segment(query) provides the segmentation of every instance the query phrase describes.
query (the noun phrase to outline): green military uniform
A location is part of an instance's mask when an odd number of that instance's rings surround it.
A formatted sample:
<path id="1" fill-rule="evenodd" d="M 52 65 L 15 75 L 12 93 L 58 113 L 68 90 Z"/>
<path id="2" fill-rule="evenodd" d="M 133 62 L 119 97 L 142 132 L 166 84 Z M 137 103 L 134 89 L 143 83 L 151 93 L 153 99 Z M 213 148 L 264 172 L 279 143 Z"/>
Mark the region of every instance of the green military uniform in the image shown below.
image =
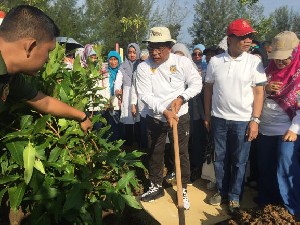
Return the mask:
<path id="1" fill-rule="evenodd" d="M 37 95 L 38 91 L 33 85 L 26 81 L 24 75 L 20 74 L 9 75 L 7 72 L 6 66 L 1 54 L 0 52 L 0 112 L 4 111 L 5 107 L 5 102 L 7 101 L 11 102 L 12 101 L 14 102 L 22 100 L 28 100 L 32 99 Z"/>

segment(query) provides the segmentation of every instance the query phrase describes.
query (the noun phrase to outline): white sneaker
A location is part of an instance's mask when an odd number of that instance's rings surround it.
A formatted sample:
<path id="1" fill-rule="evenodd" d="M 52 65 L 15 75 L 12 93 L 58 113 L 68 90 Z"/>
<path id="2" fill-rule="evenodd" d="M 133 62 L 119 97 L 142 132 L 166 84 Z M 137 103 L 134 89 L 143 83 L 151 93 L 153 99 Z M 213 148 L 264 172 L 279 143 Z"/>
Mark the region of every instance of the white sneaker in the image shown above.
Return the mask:
<path id="1" fill-rule="evenodd" d="M 187 188 L 183 188 L 183 206 L 185 210 L 188 210 L 190 208 L 190 204 L 187 193 Z"/>
<path id="2" fill-rule="evenodd" d="M 151 187 L 150 185 L 149 190 L 140 196 L 140 200 L 146 202 L 150 202 L 154 201 L 154 200 L 164 196 L 164 190 L 162 186 L 162 185 L 155 184 L 151 182 Z"/>

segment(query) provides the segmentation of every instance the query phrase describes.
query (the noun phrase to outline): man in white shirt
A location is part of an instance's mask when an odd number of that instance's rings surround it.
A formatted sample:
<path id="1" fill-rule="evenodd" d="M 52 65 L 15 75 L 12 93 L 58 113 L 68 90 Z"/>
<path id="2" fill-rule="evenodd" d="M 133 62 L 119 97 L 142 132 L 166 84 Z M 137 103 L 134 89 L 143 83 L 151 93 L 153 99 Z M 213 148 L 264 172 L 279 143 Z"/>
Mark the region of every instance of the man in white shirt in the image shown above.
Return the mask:
<path id="1" fill-rule="evenodd" d="M 258 131 L 259 118 L 262 110 L 264 91 L 264 86 L 267 80 L 260 58 L 247 53 L 252 43 L 253 35 L 256 32 L 245 19 L 238 19 L 229 24 L 227 31 L 227 36 L 228 50 L 224 53 L 211 58 L 205 80 L 205 124 L 208 130 L 211 122 L 214 135 L 215 147 L 215 163 L 214 161 L 218 192 L 208 200 L 211 205 L 219 205 L 228 200 L 230 213 L 238 212 L 240 206 L 239 202 L 245 173 L 245 170 L 249 155 L 251 141 L 257 137 Z"/>
<path id="2" fill-rule="evenodd" d="M 150 56 L 147 60 L 139 64 L 137 71 L 136 85 L 138 94 L 143 102 L 147 105 L 148 109 L 147 121 L 148 143 L 149 173 L 149 179 L 151 183 L 150 189 L 141 196 L 141 200 L 148 202 L 161 197 L 165 194 L 162 187 L 164 163 L 164 153 L 166 136 L 169 132 L 172 141 L 173 137 L 172 124 L 174 120 L 178 121 L 178 133 L 180 157 L 182 177 L 183 193 L 184 208 L 189 209 L 190 205 L 187 194 L 187 186 L 190 176 L 190 168 L 188 150 L 189 129 L 188 100 L 200 92 L 202 87 L 198 72 L 188 58 L 171 53 L 171 49 L 176 40 L 171 39 L 169 28 L 164 27 L 152 27 L 150 31 L 149 39 L 145 41 L 148 45 Z M 171 112 L 173 108 L 175 112 Z"/>

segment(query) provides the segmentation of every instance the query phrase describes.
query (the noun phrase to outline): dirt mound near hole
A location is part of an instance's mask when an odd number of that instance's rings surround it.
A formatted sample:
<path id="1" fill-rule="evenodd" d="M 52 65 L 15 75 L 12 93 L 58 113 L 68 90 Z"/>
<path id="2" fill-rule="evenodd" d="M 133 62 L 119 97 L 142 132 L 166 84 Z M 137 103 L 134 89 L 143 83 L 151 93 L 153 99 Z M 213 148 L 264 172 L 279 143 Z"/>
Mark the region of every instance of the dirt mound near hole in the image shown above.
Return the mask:
<path id="1" fill-rule="evenodd" d="M 245 210 L 241 211 L 238 215 L 235 215 L 235 217 L 227 221 L 226 224 L 231 225 L 239 225 L 243 224 L 258 225 L 266 225 L 264 224 L 273 225 L 283 225 L 287 224 L 294 225 L 300 225 L 300 222 L 296 222 L 294 218 L 283 206 L 279 205 L 268 205 L 263 208 L 258 208 Z M 226 223 L 221 223 L 224 224 Z"/>

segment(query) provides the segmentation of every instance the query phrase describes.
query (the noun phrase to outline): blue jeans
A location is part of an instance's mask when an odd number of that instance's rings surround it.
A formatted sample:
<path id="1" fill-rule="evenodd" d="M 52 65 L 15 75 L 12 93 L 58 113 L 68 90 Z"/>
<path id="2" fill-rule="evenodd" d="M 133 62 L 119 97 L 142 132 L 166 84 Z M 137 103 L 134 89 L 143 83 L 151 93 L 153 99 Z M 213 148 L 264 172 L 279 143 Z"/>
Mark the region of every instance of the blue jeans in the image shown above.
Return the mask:
<path id="1" fill-rule="evenodd" d="M 300 155 L 300 136 L 298 135 L 296 142 L 286 142 L 282 141 L 282 135 L 276 136 L 268 136 L 260 134 L 258 138 L 258 155 L 259 181 L 258 186 L 259 184 L 259 203 L 262 205 L 273 203 L 281 203 L 282 201 L 290 213 L 299 217 L 300 213 L 300 163 L 299 159 Z"/>
<path id="2" fill-rule="evenodd" d="M 215 160 L 214 165 L 218 191 L 219 191 L 222 197 L 227 197 L 228 195 L 228 200 L 231 200 L 239 202 L 243 184 L 244 180 L 246 165 L 248 160 L 251 142 L 247 142 L 246 133 L 249 122 L 245 121 L 235 121 L 227 120 L 215 117 L 212 117 L 212 123 L 215 146 Z"/>

